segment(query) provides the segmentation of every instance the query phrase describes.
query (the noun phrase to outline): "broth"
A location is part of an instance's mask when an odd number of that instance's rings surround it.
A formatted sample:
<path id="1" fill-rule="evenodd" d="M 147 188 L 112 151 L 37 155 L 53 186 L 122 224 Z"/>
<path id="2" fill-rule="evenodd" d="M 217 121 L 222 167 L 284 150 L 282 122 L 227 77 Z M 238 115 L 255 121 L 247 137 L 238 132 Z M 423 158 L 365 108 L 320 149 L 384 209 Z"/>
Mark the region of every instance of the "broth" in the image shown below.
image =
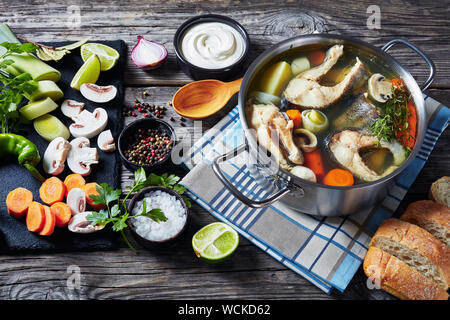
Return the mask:
<path id="1" fill-rule="evenodd" d="M 282 168 L 289 171 L 296 166 L 305 166 L 314 172 L 316 177 L 315 182 L 324 183 L 324 178 L 314 166 L 308 165 L 309 151 L 302 150 L 302 146 L 296 145 L 302 152 L 304 160 L 296 156 L 289 137 L 283 137 L 282 127 L 277 127 L 281 122 L 277 110 L 288 120 L 291 115 L 287 110 L 298 110 L 302 112 L 301 125 L 297 128 L 310 129 L 317 138 L 317 146 L 314 153 L 319 154 L 325 175 L 332 170 L 338 168 L 350 171 L 354 178 L 354 185 L 377 180 L 395 170 L 405 159 L 414 145 L 411 141 L 415 135 L 415 108 L 408 92 L 397 74 L 379 58 L 351 45 L 345 45 L 342 50 L 337 46 L 320 47 L 315 45 L 290 50 L 272 59 L 253 79 L 248 89 L 246 112 L 250 128 L 262 127 L 279 128 L 278 134 L 280 139 L 279 150 L 265 137 L 266 133 L 258 134 L 258 141 L 272 154 L 276 153 L 286 158 L 279 162 Z M 317 129 L 314 125 L 314 118 L 319 124 L 321 117 L 325 117 L 328 123 L 326 129 Z M 393 122 L 392 111 L 397 115 L 403 112 L 401 121 Z M 321 56 L 325 56 L 322 63 L 314 64 Z M 258 113 L 267 115 L 256 122 Z M 273 112 L 272 120 L 262 120 Z M 325 70 L 318 81 L 314 76 Z M 336 60 L 336 52 L 341 55 Z M 332 61 L 336 62 L 329 67 Z M 402 84 L 397 86 L 393 83 Z"/>

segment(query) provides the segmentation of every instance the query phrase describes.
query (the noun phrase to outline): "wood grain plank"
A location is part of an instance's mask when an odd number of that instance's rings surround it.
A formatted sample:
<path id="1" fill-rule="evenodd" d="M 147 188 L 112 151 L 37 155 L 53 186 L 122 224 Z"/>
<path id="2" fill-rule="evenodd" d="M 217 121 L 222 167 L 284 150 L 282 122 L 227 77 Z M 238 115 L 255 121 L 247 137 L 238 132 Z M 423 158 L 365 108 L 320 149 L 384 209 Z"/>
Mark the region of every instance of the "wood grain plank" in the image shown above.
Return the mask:
<path id="1" fill-rule="evenodd" d="M 129 61 L 126 73 L 127 84 L 133 86 L 164 85 L 181 85 L 191 81 L 177 66 L 172 44 L 175 31 L 181 22 L 197 14 L 214 13 L 228 15 L 240 22 L 249 32 L 252 42 L 252 47 L 249 57 L 249 63 L 266 48 L 282 40 L 298 35 L 314 33 L 333 33 L 353 36 L 379 46 L 394 38 L 405 38 L 424 50 L 435 62 L 438 68 L 434 88 L 449 88 L 450 62 L 446 57 L 449 48 L 450 28 L 448 22 L 449 6 L 431 1 L 424 1 L 419 4 L 412 2 L 386 1 L 380 4 L 381 16 L 381 30 L 371 30 L 366 27 L 368 5 L 374 4 L 369 0 L 361 1 L 323 1 L 319 2 L 299 1 L 286 2 L 281 6 L 268 1 L 249 2 L 219 1 L 206 2 L 196 1 L 181 4 L 171 1 L 122 1 L 82 3 L 78 4 L 81 11 L 81 25 L 76 28 L 69 28 L 65 25 L 70 15 L 67 11 L 68 5 L 62 0 L 39 5 L 34 2 L 17 3 L 13 6 L 7 6 L 9 10 L 0 13 L 0 19 L 9 24 L 19 34 L 37 41 L 77 39 L 90 35 L 95 39 L 124 39 L 127 43 L 130 51 L 136 40 L 136 35 L 141 34 L 165 44 L 170 52 L 167 62 L 163 68 L 147 72 L 140 70 Z M 426 78 L 428 70 L 412 50 L 397 48 L 391 53 L 421 82 Z"/>

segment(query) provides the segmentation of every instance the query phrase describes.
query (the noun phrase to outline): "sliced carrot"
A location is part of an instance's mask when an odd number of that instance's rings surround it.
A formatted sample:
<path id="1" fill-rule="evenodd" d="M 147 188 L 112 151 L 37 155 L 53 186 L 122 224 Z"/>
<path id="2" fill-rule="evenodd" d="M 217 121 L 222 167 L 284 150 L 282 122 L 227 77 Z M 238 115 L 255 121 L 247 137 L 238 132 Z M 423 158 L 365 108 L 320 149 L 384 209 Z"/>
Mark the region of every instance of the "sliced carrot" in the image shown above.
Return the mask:
<path id="1" fill-rule="evenodd" d="M 45 222 L 45 210 L 43 205 L 37 202 L 34 201 L 29 205 L 26 218 L 26 224 L 29 231 L 33 232 L 37 232 L 41 231 L 44 226 Z"/>
<path id="2" fill-rule="evenodd" d="M 333 169 L 328 172 L 323 180 L 324 185 L 337 186 L 352 186 L 354 183 L 354 179 L 352 174 L 350 171 L 342 169 Z"/>
<path id="3" fill-rule="evenodd" d="M 15 218 L 23 218 L 26 214 L 27 210 L 29 206 L 33 200 L 33 196 L 31 191 L 30 191 L 25 188 L 20 187 L 11 191 L 7 196 L 6 203 L 9 214 Z"/>
<path id="4" fill-rule="evenodd" d="M 43 182 L 41 186 L 39 191 L 41 200 L 45 203 L 49 205 L 59 202 L 63 200 L 66 193 L 66 187 L 62 181 L 57 177 L 51 177 Z"/>
<path id="5" fill-rule="evenodd" d="M 39 230 L 39 235 L 45 236 L 49 236 L 53 234 L 55 225 L 55 215 L 50 208 L 51 207 L 46 206 L 42 206 L 44 207 L 45 217 L 45 222 L 43 227 L 40 232 Z"/>
<path id="6" fill-rule="evenodd" d="M 63 227 L 67 226 L 71 218 L 71 212 L 70 207 L 65 203 L 61 202 L 57 202 L 52 205 L 51 205 L 50 209 L 53 213 L 55 216 L 55 226 L 60 228 Z"/>
<path id="7" fill-rule="evenodd" d="M 325 54 L 322 50 L 317 50 L 308 54 L 308 59 L 312 66 L 316 66 L 322 64 L 325 59 L 326 55 Z"/>
<path id="8" fill-rule="evenodd" d="M 402 130 L 398 131 L 397 135 L 397 139 L 406 147 L 410 148 L 411 149 L 414 147 L 415 143 L 416 134 L 417 116 L 416 109 L 414 105 L 410 102 L 408 102 L 409 115 L 407 120 L 408 122 L 408 127 L 406 130 Z"/>
<path id="9" fill-rule="evenodd" d="M 291 120 L 294 122 L 294 127 L 296 128 L 300 127 L 302 120 L 301 112 L 299 110 L 295 109 L 289 109 L 291 110 L 286 110 L 286 114 L 289 118 Z"/>
<path id="10" fill-rule="evenodd" d="M 93 195 L 98 195 L 97 186 L 99 186 L 97 183 L 93 182 L 91 183 L 87 183 L 82 189 L 85 193 L 86 197 L 86 201 L 91 208 L 97 211 L 101 210 L 102 209 L 106 209 L 106 206 L 101 204 L 94 204 L 93 200 L 90 199 L 90 196 Z"/>
<path id="11" fill-rule="evenodd" d="M 71 189 L 75 188 L 79 188 L 81 189 L 86 183 L 85 179 L 79 174 L 75 173 L 69 175 L 65 178 L 64 183 L 66 187 L 66 196 Z"/>
<path id="12" fill-rule="evenodd" d="M 315 173 L 317 181 L 321 181 L 325 174 L 325 171 L 320 151 L 317 148 L 316 150 L 309 152 L 305 152 L 304 155 L 304 165 Z"/>

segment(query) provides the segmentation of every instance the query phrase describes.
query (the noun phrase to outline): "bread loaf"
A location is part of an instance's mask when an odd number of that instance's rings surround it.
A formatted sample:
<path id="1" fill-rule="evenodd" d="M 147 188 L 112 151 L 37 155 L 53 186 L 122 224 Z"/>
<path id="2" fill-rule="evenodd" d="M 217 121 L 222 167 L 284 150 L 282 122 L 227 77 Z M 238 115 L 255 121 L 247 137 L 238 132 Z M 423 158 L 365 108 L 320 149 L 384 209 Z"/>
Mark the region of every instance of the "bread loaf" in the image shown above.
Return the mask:
<path id="1" fill-rule="evenodd" d="M 431 185 L 430 192 L 430 199 L 440 204 L 450 207 L 450 177 L 446 176 L 444 176 L 436 181 Z"/>
<path id="2" fill-rule="evenodd" d="M 397 219 L 392 218 L 387 220 L 382 223 L 370 242 L 370 246 L 376 247 L 401 260 L 424 275 L 425 277 L 441 286 L 444 290 L 448 289 L 450 281 L 450 250 L 427 231 L 411 223 Z"/>
<path id="3" fill-rule="evenodd" d="M 430 200 L 422 200 L 411 203 L 403 214 L 400 219 L 422 227 L 429 232 L 436 238 L 450 247 L 450 207 L 440 204 Z"/>
<path id="4" fill-rule="evenodd" d="M 382 289 L 391 294 L 401 299 L 424 300 L 447 300 L 449 296 L 444 289 L 404 262 L 376 247 L 370 247 L 364 260 L 363 267 L 366 276 Z"/>

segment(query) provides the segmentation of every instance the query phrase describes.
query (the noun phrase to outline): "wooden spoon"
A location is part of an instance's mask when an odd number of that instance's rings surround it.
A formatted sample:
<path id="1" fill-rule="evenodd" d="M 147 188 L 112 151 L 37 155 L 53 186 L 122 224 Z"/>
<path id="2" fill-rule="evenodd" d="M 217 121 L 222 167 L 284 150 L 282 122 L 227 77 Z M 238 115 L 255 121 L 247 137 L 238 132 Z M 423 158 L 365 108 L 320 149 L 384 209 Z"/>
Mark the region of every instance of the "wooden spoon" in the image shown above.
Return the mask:
<path id="1" fill-rule="evenodd" d="M 215 113 L 225 106 L 228 101 L 235 93 L 239 91 L 242 80 L 241 78 L 234 81 L 226 83 L 218 80 L 213 80 L 211 79 L 192 82 L 184 86 L 177 91 L 173 97 L 172 102 L 173 107 L 177 113 L 185 117 L 193 119 L 201 119 L 209 116 Z"/>

